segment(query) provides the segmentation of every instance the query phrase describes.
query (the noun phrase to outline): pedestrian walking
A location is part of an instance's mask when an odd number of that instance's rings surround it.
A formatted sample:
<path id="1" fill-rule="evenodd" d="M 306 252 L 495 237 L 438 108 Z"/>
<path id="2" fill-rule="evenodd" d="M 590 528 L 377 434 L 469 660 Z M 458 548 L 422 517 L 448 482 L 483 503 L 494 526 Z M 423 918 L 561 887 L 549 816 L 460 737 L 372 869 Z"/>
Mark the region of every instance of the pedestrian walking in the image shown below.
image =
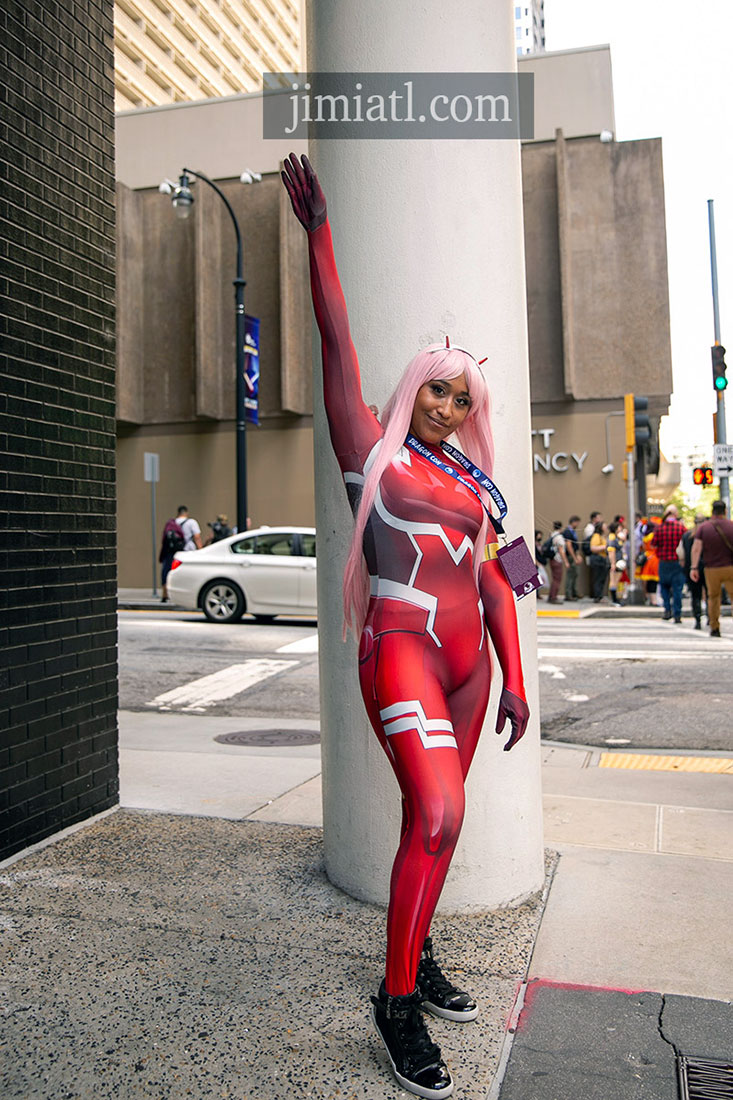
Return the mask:
<path id="1" fill-rule="evenodd" d="M 547 560 L 543 551 L 543 532 L 535 528 L 534 535 L 534 541 L 535 545 L 534 550 L 535 562 L 541 581 L 540 591 L 538 589 L 538 597 L 543 589 L 549 588 L 549 580 L 546 567 Z"/>
<path id="2" fill-rule="evenodd" d="M 579 599 L 577 583 L 578 573 L 578 567 L 582 561 L 577 529 L 581 521 L 579 515 L 571 515 L 563 532 L 565 540 L 565 546 L 567 562 L 565 577 L 565 601 L 574 601 Z"/>
<path id="3" fill-rule="evenodd" d="M 637 559 L 638 577 L 643 583 L 646 596 L 646 603 L 650 606 L 662 606 L 660 597 L 658 593 L 659 571 L 659 561 L 656 549 L 652 542 L 656 528 L 659 524 L 659 520 L 653 518 L 643 522 L 641 529 L 641 536 L 640 549 L 637 553 Z"/>
<path id="4" fill-rule="evenodd" d="M 620 605 L 621 601 L 618 596 L 618 587 L 626 567 L 624 552 L 623 526 L 617 521 L 613 521 L 608 527 L 607 548 L 609 567 L 609 595 L 613 604 Z"/>
<path id="5" fill-rule="evenodd" d="M 590 566 L 592 597 L 595 602 L 601 602 L 604 596 L 606 581 L 608 577 L 609 569 L 607 538 L 607 525 L 600 520 L 595 526 L 593 533 L 590 538 Z"/>
<path id="6" fill-rule="evenodd" d="M 175 555 L 178 551 L 201 548 L 202 544 L 199 524 L 196 520 L 188 516 L 188 509 L 184 504 L 178 507 L 176 517 L 168 520 L 163 529 L 159 559 L 161 566 L 162 589 L 161 602 L 168 602 L 167 580 Z"/>
<path id="7" fill-rule="evenodd" d="M 568 560 L 565 547 L 565 539 L 562 532 L 562 522 L 557 520 L 553 522 L 553 531 L 550 543 L 550 557 L 548 562 L 551 576 L 551 580 L 548 603 L 559 603 L 557 597 L 563 578 L 563 571 L 567 566 Z"/>
<path id="8" fill-rule="evenodd" d="M 219 514 L 213 523 L 207 523 L 212 533 L 205 545 L 209 545 L 231 536 L 234 532 L 228 524 L 228 518 L 226 514 Z"/>
<path id="9" fill-rule="evenodd" d="M 678 556 L 678 548 L 687 528 L 678 520 L 678 511 L 675 505 L 669 505 L 664 513 L 661 524 L 656 529 L 652 538 L 652 544 L 657 552 L 659 563 L 659 586 L 664 604 L 663 620 L 671 620 L 673 616 L 675 623 L 682 623 L 682 610 L 681 603 L 684 584 L 684 572 Z"/>
<path id="10" fill-rule="evenodd" d="M 448 1097 L 454 1081 L 426 1027 L 423 1010 L 459 1023 L 474 1020 L 479 1010 L 473 998 L 445 978 L 433 952 L 429 925 L 447 874 L 463 818 L 465 780 L 484 719 L 491 677 L 486 630 L 493 643 L 504 679 L 496 731 L 510 721 L 512 731 L 504 749 L 511 749 L 524 734 L 529 714 L 525 698 L 513 592 L 492 547 L 497 540 L 480 469 L 491 469 L 493 456 L 488 387 L 472 354 L 445 344 L 432 344 L 415 355 L 384 409 L 380 423 L 362 399 L 358 364 L 337 271 L 323 193 L 307 157 L 286 159 L 283 180 L 297 218 L 308 232 L 312 297 L 322 343 L 324 397 L 332 444 L 349 489 L 357 487 L 355 526 L 344 576 L 345 619 L 360 639 L 359 674 L 365 706 L 376 735 L 397 777 L 403 797 L 403 830 L 391 877 L 385 977 L 372 1001 L 372 1017 L 400 1085 L 421 1097 Z M 471 464 L 445 441 L 454 432 L 471 455 Z M 413 531 L 421 532 L 417 558 Z"/>
<path id="11" fill-rule="evenodd" d="M 704 572 L 704 562 L 702 552 L 698 560 L 697 579 L 693 580 L 691 576 L 692 564 L 692 546 L 699 527 L 707 518 L 701 513 L 696 513 L 695 518 L 695 528 L 685 532 L 682 541 L 684 556 L 683 569 L 691 599 L 693 615 L 695 622 L 695 630 L 701 630 L 702 605 L 702 598 L 704 593 L 707 602 Z"/>
<path id="12" fill-rule="evenodd" d="M 169 602 L 167 588 L 167 577 L 170 571 L 176 553 L 184 549 L 185 543 L 185 536 L 177 518 L 171 518 L 165 522 L 162 534 L 159 561 L 161 565 L 161 580 L 162 586 L 161 603 Z"/>
<path id="13" fill-rule="evenodd" d="M 195 518 L 189 516 L 187 506 L 181 505 L 178 509 L 178 522 L 183 532 L 185 540 L 184 550 L 188 551 L 202 548 L 201 528 Z"/>
<path id="14" fill-rule="evenodd" d="M 729 594 L 733 593 L 733 522 L 726 517 L 726 503 L 722 500 L 713 502 L 711 518 L 700 524 L 695 533 L 692 548 L 692 555 L 690 575 L 693 580 L 699 580 L 701 576 L 701 558 L 704 554 L 705 568 L 704 576 L 707 589 L 707 603 L 711 637 L 720 637 L 720 619 L 721 587 L 725 585 Z"/>

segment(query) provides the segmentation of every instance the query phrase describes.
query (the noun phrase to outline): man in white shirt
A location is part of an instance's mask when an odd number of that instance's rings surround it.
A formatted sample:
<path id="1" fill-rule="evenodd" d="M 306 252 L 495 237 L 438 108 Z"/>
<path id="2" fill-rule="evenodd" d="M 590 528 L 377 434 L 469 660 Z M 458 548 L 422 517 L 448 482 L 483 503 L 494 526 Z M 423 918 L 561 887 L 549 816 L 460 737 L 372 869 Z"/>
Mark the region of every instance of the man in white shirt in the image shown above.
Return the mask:
<path id="1" fill-rule="evenodd" d="M 186 551 L 198 549 L 202 548 L 201 530 L 199 524 L 194 518 L 189 516 L 187 506 L 178 506 L 177 521 L 183 533 L 184 539 L 186 540 L 183 548 Z"/>

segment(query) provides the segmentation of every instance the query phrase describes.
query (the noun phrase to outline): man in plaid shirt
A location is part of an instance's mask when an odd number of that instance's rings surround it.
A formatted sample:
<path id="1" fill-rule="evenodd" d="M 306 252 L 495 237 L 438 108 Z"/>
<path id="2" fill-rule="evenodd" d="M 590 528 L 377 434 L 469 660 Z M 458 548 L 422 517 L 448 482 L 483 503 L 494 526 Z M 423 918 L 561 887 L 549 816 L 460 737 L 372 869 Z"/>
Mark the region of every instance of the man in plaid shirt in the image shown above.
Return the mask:
<path id="1" fill-rule="evenodd" d="M 682 593 L 685 581 L 684 572 L 677 555 L 677 548 L 687 528 L 679 521 L 677 507 L 670 504 L 664 514 L 662 524 L 657 527 L 652 539 L 652 544 L 657 552 L 659 563 L 659 583 L 665 608 L 663 616 L 663 620 L 671 620 L 673 613 L 675 623 L 682 623 L 681 608 Z"/>

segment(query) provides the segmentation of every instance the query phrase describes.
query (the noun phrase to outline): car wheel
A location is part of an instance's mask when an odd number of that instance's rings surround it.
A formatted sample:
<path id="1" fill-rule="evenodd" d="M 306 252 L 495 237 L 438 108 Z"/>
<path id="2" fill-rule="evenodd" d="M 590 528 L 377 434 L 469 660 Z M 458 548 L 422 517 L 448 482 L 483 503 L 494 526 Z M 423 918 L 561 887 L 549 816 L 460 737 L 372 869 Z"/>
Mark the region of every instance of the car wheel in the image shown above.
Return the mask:
<path id="1" fill-rule="evenodd" d="M 275 619 L 275 616 L 271 614 L 255 614 L 254 617 L 255 621 L 259 623 L 266 624 L 272 623 Z"/>
<path id="2" fill-rule="evenodd" d="M 241 589 L 234 583 L 227 581 L 215 581 L 208 584 L 201 593 L 201 606 L 206 616 L 210 621 L 218 623 L 229 623 L 238 621 L 243 615 L 245 608 L 245 600 Z"/>

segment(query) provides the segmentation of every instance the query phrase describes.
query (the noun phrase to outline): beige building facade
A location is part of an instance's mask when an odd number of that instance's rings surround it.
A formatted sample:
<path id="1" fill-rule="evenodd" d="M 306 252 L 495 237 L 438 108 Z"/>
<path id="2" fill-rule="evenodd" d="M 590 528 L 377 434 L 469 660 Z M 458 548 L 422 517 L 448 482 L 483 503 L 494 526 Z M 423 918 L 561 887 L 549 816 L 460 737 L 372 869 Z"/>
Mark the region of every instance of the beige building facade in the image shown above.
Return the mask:
<path id="1" fill-rule="evenodd" d="M 261 98 L 253 93 L 216 101 L 124 113 L 117 120 L 118 233 L 118 397 L 119 585 L 146 586 L 151 580 L 150 486 L 142 478 L 145 452 L 160 454 L 157 527 L 185 502 L 204 530 L 220 511 L 235 517 L 234 349 L 234 236 L 223 203 L 202 183 L 196 185 L 192 219 L 182 223 L 156 185 L 166 176 L 175 179 L 184 165 L 204 171 L 221 185 L 239 218 L 244 238 L 247 312 L 260 318 L 261 425 L 248 430 L 248 510 L 253 524 L 310 524 L 314 521 L 311 315 L 304 234 L 290 214 L 277 172 L 290 147 L 262 139 Z M 623 477 L 623 393 L 631 391 L 649 398 L 649 413 L 656 418 L 668 411 L 671 377 L 661 142 L 604 142 L 586 126 L 613 127 L 608 50 L 560 54 L 557 61 L 584 106 L 574 127 L 570 92 L 564 97 L 564 130 L 547 136 L 549 123 L 538 108 L 538 140 L 524 144 L 522 158 L 536 526 L 546 531 L 553 520 L 598 509 L 608 516 L 628 511 Z M 245 167 L 263 174 L 262 183 L 245 188 L 237 178 Z M 520 63 L 542 63 L 545 83 L 552 54 Z"/>
<path id="2" fill-rule="evenodd" d="M 164 104 L 199 100 L 261 90 L 263 71 L 276 72 L 299 71 L 302 66 L 304 36 L 303 27 L 303 0 L 124 0 L 114 0 L 114 23 L 115 106 L 117 111 Z"/>

